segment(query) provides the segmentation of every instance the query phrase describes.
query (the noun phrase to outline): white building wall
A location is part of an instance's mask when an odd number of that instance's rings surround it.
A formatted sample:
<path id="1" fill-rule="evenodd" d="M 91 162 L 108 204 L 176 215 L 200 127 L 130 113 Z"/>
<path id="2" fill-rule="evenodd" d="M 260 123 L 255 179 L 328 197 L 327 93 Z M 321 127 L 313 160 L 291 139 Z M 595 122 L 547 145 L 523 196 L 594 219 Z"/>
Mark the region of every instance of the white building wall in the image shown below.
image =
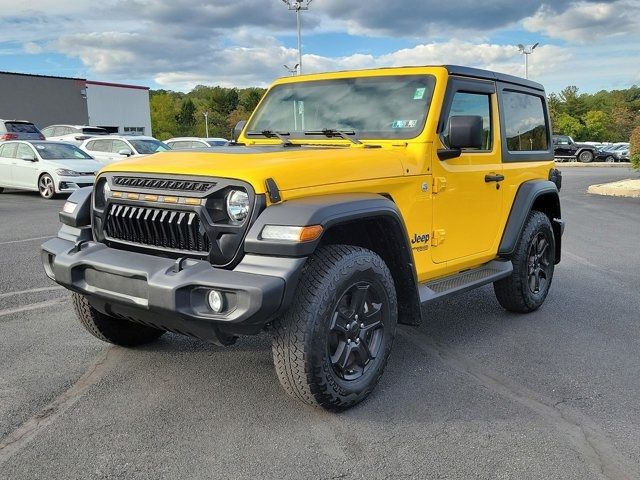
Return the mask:
<path id="1" fill-rule="evenodd" d="M 87 106 L 90 126 L 117 127 L 120 134 L 129 133 L 133 134 L 152 135 L 149 98 L 149 90 L 145 88 L 111 84 L 101 84 L 97 82 L 87 81 L 86 87 L 87 91 Z"/>

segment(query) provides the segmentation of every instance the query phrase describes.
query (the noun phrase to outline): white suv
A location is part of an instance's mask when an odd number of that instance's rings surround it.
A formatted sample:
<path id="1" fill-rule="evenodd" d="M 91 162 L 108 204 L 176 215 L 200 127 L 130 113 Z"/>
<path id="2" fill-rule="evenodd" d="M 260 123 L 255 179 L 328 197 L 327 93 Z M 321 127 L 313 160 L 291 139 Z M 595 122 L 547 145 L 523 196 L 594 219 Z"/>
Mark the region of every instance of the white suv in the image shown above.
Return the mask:
<path id="1" fill-rule="evenodd" d="M 111 135 L 98 138 L 92 138 L 83 142 L 80 147 L 83 150 L 88 153 L 99 162 L 105 165 L 111 163 L 131 157 L 143 156 L 170 150 L 170 147 L 155 138 L 146 136 L 120 136 Z"/>
<path id="2" fill-rule="evenodd" d="M 181 150 L 188 149 L 198 149 L 224 146 L 228 145 L 229 141 L 223 138 L 210 138 L 188 137 L 177 137 L 165 141 L 166 144 L 173 149 L 177 149 Z"/>
<path id="3" fill-rule="evenodd" d="M 79 146 L 84 141 L 95 136 L 104 135 L 108 135 L 108 130 L 99 127 L 95 127 L 78 125 L 53 125 L 43 129 L 42 132 L 46 139 L 52 141 L 64 141 Z"/>

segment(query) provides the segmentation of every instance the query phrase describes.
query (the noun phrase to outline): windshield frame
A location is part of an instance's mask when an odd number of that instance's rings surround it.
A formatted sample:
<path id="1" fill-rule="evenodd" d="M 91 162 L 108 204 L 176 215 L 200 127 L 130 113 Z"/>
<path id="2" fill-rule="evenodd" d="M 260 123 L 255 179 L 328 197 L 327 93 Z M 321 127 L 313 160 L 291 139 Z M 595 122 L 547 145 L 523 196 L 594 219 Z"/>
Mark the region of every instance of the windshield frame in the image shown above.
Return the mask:
<path id="1" fill-rule="evenodd" d="M 268 105 L 269 100 L 273 93 L 282 88 L 290 88 L 296 85 L 304 86 L 325 83 L 347 83 L 361 81 L 387 80 L 391 82 L 399 79 L 426 80 L 425 93 L 424 115 L 419 119 L 414 128 L 397 128 L 397 135 L 394 130 L 386 131 L 361 131 L 353 128 L 355 135 L 359 140 L 368 141 L 400 141 L 414 140 L 423 134 L 428 120 L 436 90 L 437 78 L 434 74 L 425 72 L 413 72 L 409 73 L 396 73 L 388 75 L 347 76 L 343 77 L 312 80 L 290 81 L 276 84 L 270 88 L 252 114 L 243 131 L 243 135 L 246 139 L 251 131 L 251 141 L 266 139 L 273 140 L 270 136 L 261 134 L 262 129 L 255 126 L 261 118 L 262 112 Z M 337 138 L 321 135 L 310 135 L 304 132 L 318 130 L 314 128 L 307 128 L 303 131 L 301 130 L 286 132 L 288 139 L 302 140 L 306 143 L 316 143 L 320 141 L 331 143 L 335 143 Z M 330 125 L 325 128 L 341 131 L 346 129 L 338 128 L 334 125 Z M 339 138 L 340 141 L 348 141 Z M 403 130 L 406 134 L 402 135 Z"/>

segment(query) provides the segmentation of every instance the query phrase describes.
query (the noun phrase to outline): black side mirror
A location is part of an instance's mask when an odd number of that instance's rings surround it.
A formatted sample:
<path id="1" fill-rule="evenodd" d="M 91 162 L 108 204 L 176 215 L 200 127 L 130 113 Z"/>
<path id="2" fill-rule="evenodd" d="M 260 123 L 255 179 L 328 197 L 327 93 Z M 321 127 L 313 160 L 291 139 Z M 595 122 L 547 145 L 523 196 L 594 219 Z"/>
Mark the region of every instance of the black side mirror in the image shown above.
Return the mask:
<path id="1" fill-rule="evenodd" d="M 237 143 L 237 141 L 241 134 L 247 122 L 243 120 L 239 120 L 233 129 L 232 134 L 232 143 Z"/>
<path id="2" fill-rule="evenodd" d="M 483 145 L 483 120 L 481 116 L 453 116 L 450 118 L 449 131 L 449 140 L 450 148 L 455 149 L 473 148 L 477 149 L 481 149 Z"/>
<path id="3" fill-rule="evenodd" d="M 459 157 L 463 148 L 468 148 L 481 149 L 483 146 L 483 120 L 481 116 L 476 116 L 466 115 L 464 116 L 452 116 L 449 120 L 449 148 L 438 150 L 438 157 L 442 160 Z"/>

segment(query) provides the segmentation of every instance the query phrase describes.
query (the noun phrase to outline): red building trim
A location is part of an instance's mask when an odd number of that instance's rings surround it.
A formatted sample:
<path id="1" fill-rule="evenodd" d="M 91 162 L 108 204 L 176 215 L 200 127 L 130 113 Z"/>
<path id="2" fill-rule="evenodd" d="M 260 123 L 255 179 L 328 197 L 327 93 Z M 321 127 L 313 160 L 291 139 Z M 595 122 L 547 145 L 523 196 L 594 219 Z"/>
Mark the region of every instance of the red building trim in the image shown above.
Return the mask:
<path id="1" fill-rule="evenodd" d="M 121 84 L 105 82 L 93 81 L 87 80 L 86 83 L 88 85 L 93 85 L 113 87 L 132 89 L 146 90 L 150 90 L 150 88 L 149 87 L 133 85 Z"/>

